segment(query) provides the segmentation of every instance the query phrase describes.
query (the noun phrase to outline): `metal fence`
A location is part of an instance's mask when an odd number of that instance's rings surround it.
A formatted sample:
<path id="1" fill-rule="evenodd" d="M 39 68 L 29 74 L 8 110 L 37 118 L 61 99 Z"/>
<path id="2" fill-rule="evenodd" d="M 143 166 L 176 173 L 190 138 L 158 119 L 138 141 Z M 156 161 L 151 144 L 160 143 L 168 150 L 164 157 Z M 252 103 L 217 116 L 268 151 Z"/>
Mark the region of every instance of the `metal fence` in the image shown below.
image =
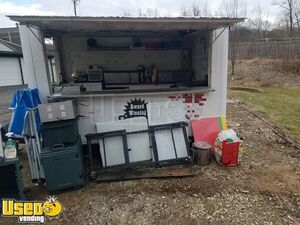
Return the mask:
<path id="1" fill-rule="evenodd" d="M 237 53 L 237 58 L 240 59 L 262 58 L 277 59 L 296 58 L 300 59 L 300 39 L 292 39 L 290 40 L 272 40 L 244 42 L 240 42 L 238 46 Z"/>

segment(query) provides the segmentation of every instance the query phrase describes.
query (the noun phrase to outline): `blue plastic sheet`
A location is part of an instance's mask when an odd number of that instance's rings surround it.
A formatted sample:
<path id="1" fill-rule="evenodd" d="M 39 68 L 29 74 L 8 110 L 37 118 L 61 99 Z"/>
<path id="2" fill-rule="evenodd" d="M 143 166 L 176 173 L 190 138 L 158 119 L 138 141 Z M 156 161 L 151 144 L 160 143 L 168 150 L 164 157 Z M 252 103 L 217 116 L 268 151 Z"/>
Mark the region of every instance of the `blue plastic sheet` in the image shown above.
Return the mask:
<path id="1" fill-rule="evenodd" d="M 24 130 L 25 122 L 28 111 L 28 110 L 32 110 L 37 108 L 37 106 L 42 103 L 41 102 L 38 89 L 34 89 L 26 88 L 28 89 L 17 90 L 10 104 L 9 108 L 14 110 L 14 111 L 10 124 L 9 128 L 9 132 L 11 132 L 15 134 L 22 135 Z M 39 110 L 35 110 L 35 115 L 37 127 L 38 132 L 39 131 L 40 123 L 40 117 L 38 111 Z"/>

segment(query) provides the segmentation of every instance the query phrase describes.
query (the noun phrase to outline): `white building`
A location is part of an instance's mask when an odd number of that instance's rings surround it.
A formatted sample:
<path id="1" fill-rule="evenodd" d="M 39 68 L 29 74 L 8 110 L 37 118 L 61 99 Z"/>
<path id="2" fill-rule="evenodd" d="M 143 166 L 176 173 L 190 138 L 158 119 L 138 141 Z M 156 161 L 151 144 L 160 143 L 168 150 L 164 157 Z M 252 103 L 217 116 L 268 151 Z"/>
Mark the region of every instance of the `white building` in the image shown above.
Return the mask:
<path id="1" fill-rule="evenodd" d="M 23 67 L 22 50 L 21 46 L 0 39 L 0 87 L 7 86 L 17 85 L 21 85 L 24 84 L 23 73 Z"/>
<path id="2" fill-rule="evenodd" d="M 19 32 L 18 28 L 0 28 L 0 87 L 12 86 L 16 86 L 25 84 L 23 74 L 23 69 L 24 71 L 23 65 L 24 63 L 22 49 L 21 45 L 17 43 L 20 42 Z M 54 56 L 51 51 L 51 45 L 47 45 L 48 67 L 49 65 L 50 75 L 53 81 L 55 74 L 55 69 Z"/>

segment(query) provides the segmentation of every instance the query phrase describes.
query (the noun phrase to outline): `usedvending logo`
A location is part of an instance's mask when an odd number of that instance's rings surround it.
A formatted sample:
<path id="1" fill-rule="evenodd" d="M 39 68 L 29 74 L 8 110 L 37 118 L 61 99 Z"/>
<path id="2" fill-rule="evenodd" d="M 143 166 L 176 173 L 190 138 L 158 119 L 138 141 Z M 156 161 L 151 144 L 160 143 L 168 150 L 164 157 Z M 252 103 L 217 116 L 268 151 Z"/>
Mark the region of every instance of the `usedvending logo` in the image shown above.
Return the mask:
<path id="1" fill-rule="evenodd" d="M 38 201 L 16 201 L 13 199 L 2 199 L 2 217 L 18 217 L 18 222 L 23 223 L 45 223 L 46 218 L 50 219 L 55 219 L 59 218 L 63 211 L 63 207 L 61 203 L 57 201 L 55 197 L 49 197 L 46 202 Z"/>

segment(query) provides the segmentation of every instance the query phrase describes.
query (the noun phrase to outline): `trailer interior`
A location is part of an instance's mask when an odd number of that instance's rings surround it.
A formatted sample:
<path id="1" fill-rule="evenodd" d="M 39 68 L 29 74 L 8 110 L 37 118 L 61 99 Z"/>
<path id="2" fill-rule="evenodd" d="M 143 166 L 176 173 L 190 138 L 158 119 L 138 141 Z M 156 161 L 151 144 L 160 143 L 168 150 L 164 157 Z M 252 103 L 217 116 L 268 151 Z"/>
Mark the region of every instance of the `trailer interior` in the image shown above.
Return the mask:
<path id="1" fill-rule="evenodd" d="M 72 33 L 63 35 L 61 39 L 63 48 L 61 56 L 64 69 L 62 76 L 63 83 L 72 83 L 81 85 L 81 90 L 84 91 L 83 87 L 88 88 L 88 83 L 94 83 L 94 85 L 99 91 L 112 90 L 125 90 L 154 89 L 184 87 L 201 86 L 208 86 L 208 52 L 209 32 L 193 32 L 175 31 L 161 32 L 157 31 L 135 32 L 117 32 L 110 32 L 84 33 L 76 34 Z"/>
<path id="2" fill-rule="evenodd" d="M 63 46 L 61 49 L 57 48 L 57 55 L 60 65 L 57 67 L 62 69 L 56 74 L 61 74 L 60 80 L 65 84 L 63 93 L 79 92 L 128 91 L 132 90 L 157 91 L 172 88 L 203 87 L 208 87 L 208 63 L 209 41 L 210 33 L 207 31 L 196 31 L 192 32 L 180 31 L 142 31 L 138 32 L 124 31 L 81 33 L 73 32 L 65 34 L 58 38 L 52 37 L 57 46 Z"/>

